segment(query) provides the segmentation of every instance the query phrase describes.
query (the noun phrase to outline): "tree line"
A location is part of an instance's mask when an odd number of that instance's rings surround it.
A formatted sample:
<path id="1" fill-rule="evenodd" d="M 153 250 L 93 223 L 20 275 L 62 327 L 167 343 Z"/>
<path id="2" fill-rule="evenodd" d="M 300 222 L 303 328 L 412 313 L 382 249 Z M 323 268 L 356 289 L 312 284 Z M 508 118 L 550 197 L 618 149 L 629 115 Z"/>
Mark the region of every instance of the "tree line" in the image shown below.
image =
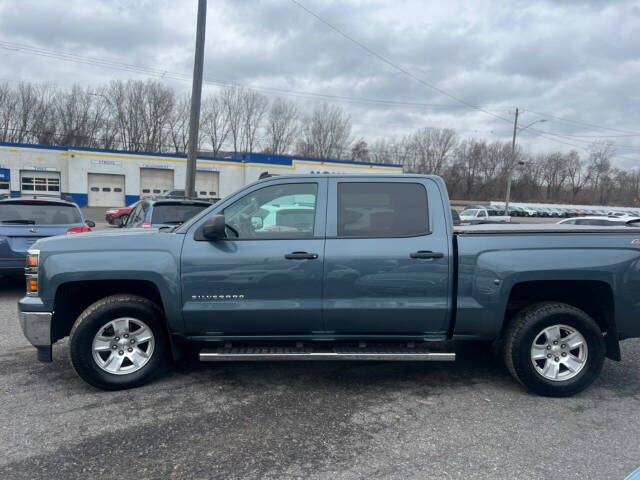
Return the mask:
<path id="1" fill-rule="evenodd" d="M 510 143 L 470 137 L 463 138 L 450 128 L 422 127 L 401 138 L 378 139 L 372 142 L 352 136 L 352 121 L 343 108 L 324 103 L 316 105 L 310 113 L 305 113 L 297 102 L 281 98 L 269 99 L 256 91 L 240 87 L 227 87 L 202 99 L 199 148 L 217 157 L 227 153 L 255 152 L 404 165 L 404 172 L 441 175 L 444 179 L 452 199 L 499 200 L 504 199 L 508 175 L 512 174 L 512 200 L 556 203 L 637 205 L 640 197 L 640 171 L 616 168 L 611 164 L 616 152 L 610 142 L 595 141 L 585 156 L 576 151 L 533 154 L 517 149 L 514 163 Z M 0 141 L 125 150 L 140 152 L 186 153 L 188 137 L 189 95 L 179 94 L 160 81 L 117 81 L 95 88 L 76 86 L 65 89 L 46 84 L 24 82 L 16 84 L 0 83 Z"/>

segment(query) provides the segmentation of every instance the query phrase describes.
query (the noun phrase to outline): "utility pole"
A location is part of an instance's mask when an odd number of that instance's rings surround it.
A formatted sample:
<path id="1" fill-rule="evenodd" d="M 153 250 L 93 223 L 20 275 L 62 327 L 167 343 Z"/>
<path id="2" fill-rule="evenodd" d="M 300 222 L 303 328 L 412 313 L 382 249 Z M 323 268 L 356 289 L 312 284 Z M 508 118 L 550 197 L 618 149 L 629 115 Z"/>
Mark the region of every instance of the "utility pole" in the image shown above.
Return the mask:
<path id="1" fill-rule="evenodd" d="M 185 197 L 195 197 L 195 188 L 196 166 L 198 150 L 198 141 L 202 86 L 203 73 L 204 51 L 207 0 L 198 0 L 196 43 L 192 87 L 190 113 L 188 145 L 188 152 L 185 191 Z"/>
<path id="2" fill-rule="evenodd" d="M 505 210 L 505 216 L 509 216 L 509 203 L 511 187 L 513 169 L 515 168 L 516 160 L 516 154 L 515 150 L 517 129 L 518 116 L 519 112 L 518 108 L 516 108 L 515 113 L 515 117 L 512 143 L 511 160 L 508 171 L 508 176 L 506 193 Z"/>

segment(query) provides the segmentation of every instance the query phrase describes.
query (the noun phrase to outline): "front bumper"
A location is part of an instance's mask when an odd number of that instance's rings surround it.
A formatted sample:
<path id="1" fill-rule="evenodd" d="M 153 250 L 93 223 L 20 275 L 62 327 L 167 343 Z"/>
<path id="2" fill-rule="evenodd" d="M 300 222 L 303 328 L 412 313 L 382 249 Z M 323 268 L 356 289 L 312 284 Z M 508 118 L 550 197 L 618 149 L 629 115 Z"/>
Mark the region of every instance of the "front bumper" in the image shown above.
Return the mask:
<path id="1" fill-rule="evenodd" d="M 18 311 L 20 325 L 25 336 L 29 341 L 33 345 L 38 349 L 38 360 L 45 362 L 51 362 L 52 353 L 51 344 L 51 328 L 52 312 L 34 312 Z"/>

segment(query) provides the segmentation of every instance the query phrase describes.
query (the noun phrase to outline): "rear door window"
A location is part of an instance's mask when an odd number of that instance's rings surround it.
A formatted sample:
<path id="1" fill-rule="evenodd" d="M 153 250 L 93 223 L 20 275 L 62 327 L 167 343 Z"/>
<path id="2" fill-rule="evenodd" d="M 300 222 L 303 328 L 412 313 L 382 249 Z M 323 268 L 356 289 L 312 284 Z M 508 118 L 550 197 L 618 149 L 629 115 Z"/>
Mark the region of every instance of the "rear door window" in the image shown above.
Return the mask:
<path id="1" fill-rule="evenodd" d="M 379 182 L 364 183 L 352 182 L 338 183 L 337 222 L 337 233 L 339 237 L 402 237 L 423 235 L 429 233 L 427 192 L 424 186 L 418 183 L 396 182 L 391 183 Z"/>
<path id="2" fill-rule="evenodd" d="M 151 224 L 178 224 L 183 223 L 208 207 L 210 205 L 200 204 L 164 203 L 155 204 L 152 211 Z"/>
<path id="3" fill-rule="evenodd" d="M 35 201 L 31 202 L 19 201 L 21 202 L 4 202 L 0 204 L 0 223 L 5 224 L 24 224 L 47 225 L 72 224 L 82 223 L 82 217 L 80 211 L 75 205 L 59 204 Z"/>

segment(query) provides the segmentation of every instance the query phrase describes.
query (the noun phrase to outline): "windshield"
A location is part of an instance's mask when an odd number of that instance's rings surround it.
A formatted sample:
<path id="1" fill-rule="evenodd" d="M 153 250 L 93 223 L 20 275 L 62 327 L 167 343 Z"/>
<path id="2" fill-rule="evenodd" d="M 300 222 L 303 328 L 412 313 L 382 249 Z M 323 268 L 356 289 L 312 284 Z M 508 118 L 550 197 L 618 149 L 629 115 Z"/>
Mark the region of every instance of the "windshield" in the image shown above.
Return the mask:
<path id="1" fill-rule="evenodd" d="M 32 201 L 34 202 L 17 201 L 15 202 L 4 202 L 0 204 L 0 222 L 4 224 L 24 224 L 47 225 L 72 224 L 82 223 L 82 217 L 78 208 L 74 205 L 70 205 Z"/>
<path id="2" fill-rule="evenodd" d="M 184 222 L 208 207 L 206 204 L 181 204 L 156 204 L 153 208 L 151 223 L 154 224 L 180 224 Z"/>
<path id="3" fill-rule="evenodd" d="M 461 215 L 466 216 L 475 216 L 478 214 L 478 210 L 476 209 L 469 209 L 471 210 L 467 210 L 463 211 Z"/>

